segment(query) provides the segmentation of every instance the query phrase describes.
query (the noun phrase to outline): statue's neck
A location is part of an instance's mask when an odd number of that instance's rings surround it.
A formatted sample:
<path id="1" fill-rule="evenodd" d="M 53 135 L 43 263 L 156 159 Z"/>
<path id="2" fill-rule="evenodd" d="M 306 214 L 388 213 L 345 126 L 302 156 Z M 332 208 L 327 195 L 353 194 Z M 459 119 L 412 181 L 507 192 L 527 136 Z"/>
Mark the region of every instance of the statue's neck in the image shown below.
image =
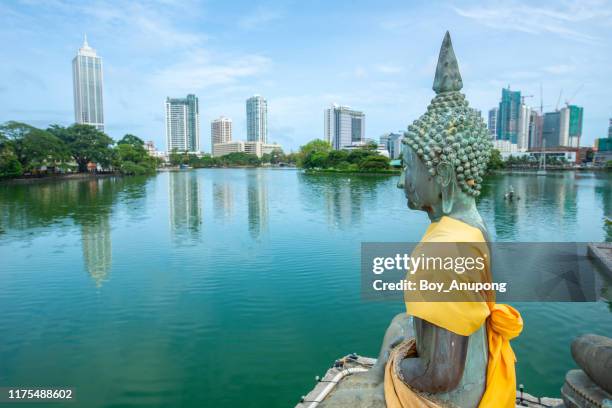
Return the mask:
<path id="1" fill-rule="evenodd" d="M 454 197 L 452 209 L 449 213 L 444 213 L 442 209 L 442 203 L 439 203 L 430 207 L 427 212 L 431 222 L 439 222 L 443 216 L 447 216 L 465 223 L 476 228 L 480 229 L 487 240 L 487 233 L 485 225 L 476 207 L 475 201 L 474 199 L 463 194 Z"/>

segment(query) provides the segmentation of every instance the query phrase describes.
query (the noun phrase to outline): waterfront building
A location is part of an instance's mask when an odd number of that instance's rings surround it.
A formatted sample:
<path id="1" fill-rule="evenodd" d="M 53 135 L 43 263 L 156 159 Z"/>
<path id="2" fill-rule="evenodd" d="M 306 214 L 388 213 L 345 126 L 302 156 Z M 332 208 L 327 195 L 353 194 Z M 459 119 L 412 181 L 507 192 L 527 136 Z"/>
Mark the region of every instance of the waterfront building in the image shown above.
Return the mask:
<path id="1" fill-rule="evenodd" d="M 594 166 L 604 166 L 607 162 L 612 160 L 612 133 L 609 132 L 609 136 L 606 138 L 599 138 L 595 140 L 594 149 L 596 151 L 593 160 Z M 610 121 L 610 127 L 612 130 L 612 118 Z"/>
<path id="2" fill-rule="evenodd" d="M 496 130 L 497 139 L 504 140 L 508 140 L 514 144 L 518 144 L 518 136 L 519 120 L 521 101 L 521 95 L 520 91 L 512 91 L 508 88 L 504 88 L 502 91 L 502 98 L 499 104 L 499 108 L 497 117 Z"/>
<path id="3" fill-rule="evenodd" d="M 530 152 L 530 154 L 534 159 L 539 161 L 544 154 L 548 163 L 551 159 L 555 159 L 566 162 L 572 164 L 578 164 L 580 160 L 580 154 L 579 149 L 575 148 L 565 147 L 561 147 L 551 148 L 545 147 L 547 148 L 540 149 Z"/>
<path id="4" fill-rule="evenodd" d="M 156 149 L 153 141 L 148 141 L 144 143 L 144 148 L 146 152 L 147 152 L 149 156 L 155 156 Z"/>
<path id="5" fill-rule="evenodd" d="M 337 150 L 364 143 L 365 139 L 365 114 L 360 111 L 354 110 L 347 106 L 343 106 L 336 104 L 332 104 L 331 107 L 325 109 L 324 114 L 324 140 L 330 143 L 335 150 Z"/>
<path id="6" fill-rule="evenodd" d="M 385 147 L 388 152 L 390 159 L 396 159 L 401 157 L 401 140 L 403 136 L 401 132 L 391 132 L 383 135 L 379 137 L 379 146 Z"/>
<path id="7" fill-rule="evenodd" d="M 559 142 L 559 146 L 569 147 L 569 133 L 570 115 L 570 111 L 566 106 L 560 110 L 560 121 Z"/>
<path id="8" fill-rule="evenodd" d="M 529 131 L 529 138 L 528 136 L 529 144 L 529 149 L 538 148 L 542 146 L 542 122 L 543 118 L 536 110 L 530 110 Z"/>
<path id="9" fill-rule="evenodd" d="M 490 135 L 493 140 L 497 139 L 497 119 L 499 110 L 497 107 L 490 109 L 488 113 L 488 120 L 487 125 Z"/>
<path id="10" fill-rule="evenodd" d="M 200 120 L 198 99 L 194 94 L 190 94 L 185 98 L 173 98 L 167 97 L 165 105 L 165 118 L 167 145 L 168 152 L 175 150 L 182 152 L 188 151 L 194 153 L 199 152 L 200 148 Z"/>
<path id="11" fill-rule="evenodd" d="M 267 143 L 268 136 L 267 117 L 267 100 L 259 95 L 255 95 L 246 100 L 247 131 L 247 141 L 255 141 L 263 143 Z"/>
<path id="12" fill-rule="evenodd" d="M 506 154 L 515 154 L 519 152 L 519 150 L 517 144 L 513 143 L 512 144 L 510 140 L 503 140 L 499 139 L 493 141 L 493 148 L 501 152 L 499 153 Z"/>
<path id="13" fill-rule="evenodd" d="M 222 116 L 211 122 L 211 151 L 215 150 L 214 149 L 214 145 L 220 143 L 226 143 L 232 141 L 232 120 L 226 117 Z"/>
<path id="14" fill-rule="evenodd" d="M 610 118 L 609 121 L 608 134 L 608 138 L 612 138 L 612 118 Z"/>
<path id="15" fill-rule="evenodd" d="M 529 147 L 529 136 L 530 114 L 531 110 L 530 107 L 523 103 L 521 103 L 519 113 L 519 117 L 517 133 L 517 146 L 519 151 L 526 151 Z"/>
<path id="16" fill-rule="evenodd" d="M 547 148 L 554 147 L 563 146 L 562 127 L 561 123 L 562 123 L 561 111 L 556 111 L 554 112 L 548 112 L 544 114 L 543 122 L 542 135 L 542 146 Z M 567 129 L 567 125 L 565 128 Z"/>
<path id="17" fill-rule="evenodd" d="M 97 56 L 96 51 L 90 47 L 85 36 L 83 45 L 78 51 L 72 62 L 75 123 L 90 125 L 101 131 L 104 131 L 103 96 L 103 76 L 102 61 L 101 57 Z"/>
<path id="18" fill-rule="evenodd" d="M 583 117 L 583 108 L 575 105 L 568 105 L 567 108 L 569 111 L 569 123 L 568 136 L 569 142 L 568 146 L 573 147 L 579 147 L 582 133 Z"/>
<path id="19" fill-rule="evenodd" d="M 228 154 L 241 152 L 246 153 L 253 154 L 260 158 L 265 154 L 269 154 L 275 151 L 282 151 L 281 145 L 274 143 L 265 143 L 253 141 L 245 141 L 240 140 L 236 141 L 232 141 L 224 143 L 218 143 L 213 145 L 213 157 L 220 157 Z"/>

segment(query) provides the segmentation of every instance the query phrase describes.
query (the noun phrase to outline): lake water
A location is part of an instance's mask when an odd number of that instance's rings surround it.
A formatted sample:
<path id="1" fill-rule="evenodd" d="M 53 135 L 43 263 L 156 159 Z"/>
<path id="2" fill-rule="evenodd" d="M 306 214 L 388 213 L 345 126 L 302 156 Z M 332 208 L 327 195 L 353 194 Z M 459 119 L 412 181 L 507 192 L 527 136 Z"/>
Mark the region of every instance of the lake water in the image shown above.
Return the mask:
<path id="1" fill-rule="evenodd" d="M 409 211 L 393 176 L 306 175 L 294 170 L 254 169 L 208 170 L 163 173 L 151 178 L 113 178 L 47 182 L 29 185 L 0 185 L 0 386 L 60 386 L 76 388 L 77 402 L 65 406 L 108 407 L 134 406 L 291 407 L 314 385 L 314 376 L 323 374 L 335 359 L 351 352 L 375 356 L 389 319 L 404 309 L 402 303 L 366 302 L 361 299 L 359 266 L 361 241 L 418 241 L 429 223 L 424 213 Z M 539 177 L 532 175 L 499 175 L 488 178 L 479 207 L 494 240 L 522 242 L 577 241 L 611 241 L 612 231 L 603 218 L 612 213 L 612 175 L 568 172 Z M 612 336 L 612 315 L 609 303 L 515 303 L 525 321 L 524 333 L 512 344 L 517 355 L 518 380 L 532 394 L 558 396 L 565 372 L 574 366 L 568 348 L 575 335 L 591 332 Z M 502 199 L 510 184 L 522 198 L 511 204 Z"/>

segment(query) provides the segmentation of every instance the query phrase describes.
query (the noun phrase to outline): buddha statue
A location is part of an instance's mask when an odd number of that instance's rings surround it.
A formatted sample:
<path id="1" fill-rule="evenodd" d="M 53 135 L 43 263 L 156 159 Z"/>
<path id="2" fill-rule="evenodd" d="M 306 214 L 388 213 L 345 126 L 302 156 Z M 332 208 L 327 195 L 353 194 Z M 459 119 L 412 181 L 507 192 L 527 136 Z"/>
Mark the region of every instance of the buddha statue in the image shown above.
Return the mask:
<path id="1" fill-rule="evenodd" d="M 324 406 L 345 406 L 402 408 L 413 407 L 514 407 L 516 389 L 513 353 L 508 340 L 520 334 L 522 321 L 518 312 L 509 306 L 496 304 L 489 294 L 471 293 L 463 301 L 441 302 L 417 302 L 406 298 L 406 312 L 396 316 L 386 331 L 377 361 L 367 373 L 353 376 Z M 410 210 L 425 211 L 431 222 L 420 243 L 462 243 L 460 250 L 484 256 L 488 250 L 486 227 L 476 207 L 475 199 L 480 193 L 492 147 L 488 131 L 480 115 L 470 107 L 461 91 L 463 84 L 448 31 L 441 46 L 433 87 L 436 94 L 424 114 L 412 123 L 404 134 L 402 151 L 404 168 L 398 186 L 404 191 Z M 485 278 L 491 280 L 488 262 Z"/>

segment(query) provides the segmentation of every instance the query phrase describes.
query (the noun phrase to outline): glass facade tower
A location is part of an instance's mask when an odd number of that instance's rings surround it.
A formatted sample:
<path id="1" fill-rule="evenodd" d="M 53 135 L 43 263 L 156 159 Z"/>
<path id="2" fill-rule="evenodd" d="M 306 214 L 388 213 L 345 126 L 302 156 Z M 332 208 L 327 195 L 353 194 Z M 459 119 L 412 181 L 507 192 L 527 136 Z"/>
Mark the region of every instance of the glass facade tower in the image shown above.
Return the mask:
<path id="1" fill-rule="evenodd" d="M 200 148 L 200 120 L 198 99 L 194 94 L 190 94 L 185 98 L 173 98 L 167 97 L 165 105 L 166 133 L 168 153 L 174 150 L 181 152 L 199 152 Z"/>
<path id="2" fill-rule="evenodd" d="M 256 141 L 264 143 L 267 143 L 268 138 L 267 115 L 267 100 L 261 96 L 256 95 L 246 100 L 247 131 L 247 141 Z"/>
<path id="3" fill-rule="evenodd" d="M 74 100 L 75 122 L 79 124 L 85 124 L 94 126 L 99 130 L 104 131 L 103 96 L 103 82 L 102 59 L 97 55 L 95 50 L 88 45 L 86 36 L 83 45 L 79 50 L 72 62 L 73 74 L 73 86 Z"/>
<path id="4" fill-rule="evenodd" d="M 496 127 L 497 129 L 496 134 L 498 140 L 507 140 L 516 145 L 518 141 L 519 121 L 521 102 L 521 95 L 520 91 L 512 91 L 509 89 L 504 88 L 502 91 L 502 97 L 498 110 Z"/>

